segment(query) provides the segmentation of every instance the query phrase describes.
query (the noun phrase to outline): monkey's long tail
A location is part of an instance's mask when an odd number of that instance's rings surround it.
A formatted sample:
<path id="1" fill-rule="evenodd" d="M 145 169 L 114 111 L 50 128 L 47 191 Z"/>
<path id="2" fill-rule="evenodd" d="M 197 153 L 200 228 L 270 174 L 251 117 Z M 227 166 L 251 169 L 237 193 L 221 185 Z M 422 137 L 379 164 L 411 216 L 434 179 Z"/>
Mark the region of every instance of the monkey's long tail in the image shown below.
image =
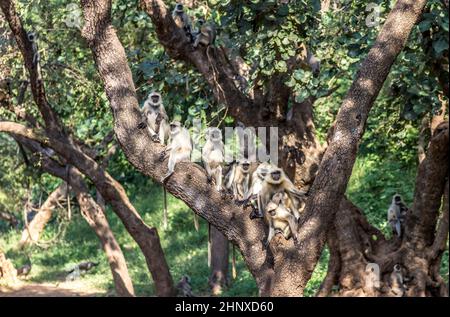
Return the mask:
<path id="1" fill-rule="evenodd" d="M 194 227 L 197 232 L 199 231 L 199 222 L 198 215 L 194 212 L 193 211 L 194 215 Z"/>
<path id="2" fill-rule="evenodd" d="M 163 229 L 166 230 L 168 226 L 168 217 L 167 200 L 167 192 L 165 187 L 163 187 L 164 197 L 164 201 L 163 218 Z"/>
<path id="3" fill-rule="evenodd" d="M 236 262 L 235 245 L 233 243 L 232 248 L 232 278 L 235 279 L 236 279 L 237 275 Z"/>
<path id="4" fill-rule="evenodd" d="M 210 269 L 211 265 L 211 225 L 212 224 L 208 223 L 208 266 Z"/>

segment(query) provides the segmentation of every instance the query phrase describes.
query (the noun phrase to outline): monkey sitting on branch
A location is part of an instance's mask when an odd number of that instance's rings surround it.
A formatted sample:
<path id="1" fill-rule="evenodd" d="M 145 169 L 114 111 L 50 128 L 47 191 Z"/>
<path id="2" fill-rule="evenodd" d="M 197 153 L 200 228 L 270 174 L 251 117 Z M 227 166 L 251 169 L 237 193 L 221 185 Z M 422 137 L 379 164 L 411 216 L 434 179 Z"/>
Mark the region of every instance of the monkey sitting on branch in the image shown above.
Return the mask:
<path id="1" fill-rule="evenodd" d="M 220 129 L 216 128 L 209 128 L 207 131 L 207 140 L 202 150 L 202 160 L 207 173 L 208 183 L 214 178 L 215 184 L 218 191 L 222 191 L 222 165 L 224 161 L 224 144 L 222 140 L 222 134 Z"/>
<path id="2" fill-rule="evenodd" d="M 149 95 L 143 106 L 142 111 L 145 118 L 146 125 L 154 142 L 160 142 L 164 145 L 167 141 L 169 137 L 169 125 L 168 123 L 169 119 L 166 112 L 163 104 L 161 95 L 157 92 L 153 92 L 149 94 Z M 144 122 L 139 125 L 139 128 L 144 128 L 145 124 Z"/>
<path id="3" fill-rule="evenodd" d="M 193 47 L 196 48 L 200 45 L 206 46 L 207 47 L 211 45 L 214 45 L 217 34 L 217 32 L 215 26 L 211 23 L 204 22 L 204 21 L 205 20 L 201 19 L 197 22 L 199 27 L 198 31 L 195 32 L 194 41 Z"/>
<path id="4" fill-rule="evenodd" d="M 277 193 L 286 193 L 286 194 L 283 204 L 292 211 L 297 221 L 300 217 L 300 211 L 305 199 L 306 192 L 298 190 L 285 174 L 281 168 L 276 167 L 272 167 L 265 177 L 258 195 L 258 209 L 260 213 L 265 214 L 267 205 L 272 198 Z"/>
<path id="5" fill-rule="evenodd" d="M 190 17 L 185 13 L 183 4 L 179 3 L 177 3 L 172 13 L 172 17 L 174 21 L 178 28 L 183 29 L 184 33 L 192 44 L 195 40 L 192 30 L 192 25 Z"/>
<path id="6" fill-rule="evenodd" d="M 168 159 L 168 171 L 161 181 L 164 184 L 170 176 L 174 173 L 176 164 L 180 162 L 189 162 L 191 158 L 191 154 L 193 147 L 191 138 L 188 130 L 184 127 L 183 127 L 179 121 L 173 121 L 170 125 L 170 141 L 168 145 L 165 150 L 161 153 L 160 158 L 162 160 Z M 164 187 L 164 226 L 167 227 L 167 204 L 166 191 Z M 199 228 L 198 216 L 194 212 L 194 225 L 197 232 Z"/>
<path id="7" fill-rule="evenodd" d="M 294 242 L 297 241 L 297 231 L 298 225 L 296 219 L 294 215 L 290 209 L 286 207 L 285 202 L 287 198 L 287 193 L 277 192 L 267 204 L 265 208 L 264 219 L 265 223 L 269 226 L 269 231 L 267 239 L 264 245 L 267 247 L 275 235 L 276 232 L 281 232 L 286 240 L 293 236 Z"/>

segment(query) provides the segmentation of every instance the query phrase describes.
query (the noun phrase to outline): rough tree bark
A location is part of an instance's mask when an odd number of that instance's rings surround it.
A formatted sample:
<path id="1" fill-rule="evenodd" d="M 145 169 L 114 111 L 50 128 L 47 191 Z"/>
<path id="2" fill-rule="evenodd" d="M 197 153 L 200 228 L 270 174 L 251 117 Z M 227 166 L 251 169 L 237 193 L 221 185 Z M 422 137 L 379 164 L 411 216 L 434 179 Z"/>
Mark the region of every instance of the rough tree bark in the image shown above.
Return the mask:
<path id="1" fill-rule="evenodd" d="M 80 140 L 75 141 L 64 132 L 57 115 L 47 101 L 43 82 L 39 79 L 37 66 L 33 64 L 33 54 L 31 44 L 27 39 L 26 32 L 11 0 L 1 1 L 0 6 L 3 12 L 25 61 L 26 68 L 29 72 L 32 92 L 36 104 L 45 123 L 45 137 L 39 141 L 44 145 L 51 148 L 66 161 L 68 165 L 74 166 L 92 181 L 103 197 L 111 206 L 113 210 L 123 222 L 127 230 L 140 247 L 147 261 L 147 265 L 155 283 L 156 293 L 160 296 L 169 296 L 175 294 L 174 284 L 168 268 L 156 229 L 146 225 L 129 200 L 122 186 L 115 180 L 90 156 L 88 151 L 82 152 L 85 147 Z M 27 133 L 24 137 L 31 136 Z"/>
<path id="2" fill-rule="evenodd" d="M 210 226 L 209 233 L 211 258 L 210 269 L 211 273 L 209 279 L 209 284 L 213 295 L 220 295 L 224 286 L 228 285 L 229 279 L 228 273 L 229 263 L 229 243 L 227 238 L 217 229 L 213 226 Z"/>
<path id="3" fill-rule="evenodd" d="M 19 242 L 19 247 L 22 248 L 32 244 L 38 242 L 40 235 L 44 229 L 46 225 L 50 220 L 53 214 L 54 209 L 58 207 L 60 200 L 66 199 L 67 193 L 67 186 L 64 184 L 62 184 L 49 195 L 44 203 L 39 209 L 34 218 L 28 223 L 28 227 L 23 230 L 21 238 Z"/>
<path id="4" fill-rule="evenodd" d="M 15 283 L 17 282 L 17 278 L 16 271 L 13 265 L 10 260 L 7 259 L 1 248 L 0 250 L 0 281 L 4 281 L 7 283 Z"/>

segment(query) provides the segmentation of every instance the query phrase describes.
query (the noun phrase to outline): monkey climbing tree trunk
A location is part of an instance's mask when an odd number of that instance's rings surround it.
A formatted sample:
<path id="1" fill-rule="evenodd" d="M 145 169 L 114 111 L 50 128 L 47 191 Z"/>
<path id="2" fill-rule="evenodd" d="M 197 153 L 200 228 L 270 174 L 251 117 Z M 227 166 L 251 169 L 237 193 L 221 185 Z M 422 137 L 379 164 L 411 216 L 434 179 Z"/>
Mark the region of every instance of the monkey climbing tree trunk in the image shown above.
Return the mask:
<path id="1" fill-rule="evenodd" d="M 228 285 L 229 278 L 228 274 L 229 262 L 229 242 L 227 238 L 218 230 L 214 226 L 210 226 L 209 239 L 210 237 L 210 258 L 210 272 L 209 282 L 211 289 L 212 295 L 220 295 L 224 286 Z"/>
<path id="2" fill-rule="evenodd" d="M 21 238 L 19 242 L 19 247 L 22 248 L 37 242 L 46 225 L 50 220 L 53 214 L 54 209 L 58 207 L 60 201 L 66 198 L 67 194 L 67 188 L 66 184 L 62 184 L 49 195 L 44 203 L 39 209 L 35 216 L 28 224 L 23 230 Z"/>

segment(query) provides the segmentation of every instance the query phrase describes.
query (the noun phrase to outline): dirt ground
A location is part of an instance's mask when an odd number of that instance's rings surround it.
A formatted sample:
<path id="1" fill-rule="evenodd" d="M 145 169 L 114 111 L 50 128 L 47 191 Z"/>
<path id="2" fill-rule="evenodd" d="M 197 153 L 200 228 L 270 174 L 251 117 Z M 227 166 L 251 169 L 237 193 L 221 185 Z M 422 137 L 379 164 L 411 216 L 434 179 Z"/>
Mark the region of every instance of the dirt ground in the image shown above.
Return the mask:
<path id="1" fill-rule="evenodd" d="M 14 285 L 0 285 L 0 297 L 91 297 L 106 296 L 103 291 L 96 289 L 90 288 L 81 282 L 67 282 L 56 284 L 45 283 L 41 284 L 29 283 L 22 281 Z"/>

